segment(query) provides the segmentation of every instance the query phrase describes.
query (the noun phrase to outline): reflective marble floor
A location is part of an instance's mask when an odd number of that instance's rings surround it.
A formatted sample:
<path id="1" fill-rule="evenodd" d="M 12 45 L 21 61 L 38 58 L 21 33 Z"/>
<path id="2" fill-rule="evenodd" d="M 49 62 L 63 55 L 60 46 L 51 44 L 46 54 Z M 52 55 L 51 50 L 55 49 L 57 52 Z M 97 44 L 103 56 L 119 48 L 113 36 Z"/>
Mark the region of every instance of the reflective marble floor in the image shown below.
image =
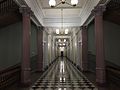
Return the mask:
<path id="1" fill-rule="evenodd" d="M 43 74 L 30 89 L 31 90 L 98 90 L 86 77 L 71 64 L 71 62 L 70 62 L 65 58 L 60 58 L 55 61 L 57 62 L 53 62 L 55 63 L 45 72 Z"/>

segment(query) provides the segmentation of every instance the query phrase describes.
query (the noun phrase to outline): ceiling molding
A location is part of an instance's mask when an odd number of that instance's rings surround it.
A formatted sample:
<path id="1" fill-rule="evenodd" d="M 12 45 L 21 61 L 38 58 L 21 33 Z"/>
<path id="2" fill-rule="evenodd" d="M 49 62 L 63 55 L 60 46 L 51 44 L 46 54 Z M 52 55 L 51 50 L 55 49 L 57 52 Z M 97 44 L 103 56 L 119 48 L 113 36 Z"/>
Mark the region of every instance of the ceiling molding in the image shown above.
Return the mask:
<path id="1" fill-rule="evenodd" d="M 48 22 L 44 23 L 46 27 L 61 27 L 61 23 L 46 23 Z M 75 27 L 80 26 L 80 23 L 66 23 L 65 22 L 64 27 Z"/>
<path id="2" fill-rule="evenodd" d="M 14 3 L 15 1 L 17 5 L 21 7 L 21 6 L 25 5 L 28 6 L 25 2 L 24 0 L 14 0 Z"/>
<path id="3" fill-rule="evenodd" d="M 31 14 L 31 20 L 38 26 L 42 26 L 40 22 L 39 23 L 38 18 L 34 15 L 34 11 L 32 16 Z M 27 5 L 27 3 L 23 0 L 14 0 L 19 7 L 22 7 L 24 5 L 29 7 L 29 5 Z"/>
<path id="4" fill-rule="evenodd" d="M 79 17 L 80 16 L 87 4 L 87 2 L 90 0 L 86 0 L 85 3 L 82 8 L 81 12 L 79 13 Z"/>
<path id="5" fill-rule="evenodd" d="M 44 16 L 42 12 L 43 12 L 42 9 L 38 4 L 37 0 L 24 0 L 26 3 L 31 9 L 34 13 L 34 14 L 38 20 L 41 24 L 43 26 L 44 26 L 43 23 L 43 18 Z"/>
<path id="6" fill-rule="evenodd" d="M 43 11 L 42 6 L 40 0 L 36 0 L 37 3 L 40 8 L 41 11 L 43 15 L 44 18 L 45 16 L 45 15 Z"/>
<path id="7" fill-rule="evenodd" d="M 38 20 L 34 14 L 31 18 L 31 19 L 36 25 L 37 26 L 42 26 L 40 22 Z"/>
<path id="8" fill-rule="evenodd" d="M 91 13 L 84 23 L 83 26 L 88 26 L 88 25 L 94 18 L 93 14 Z M 101 4 L 107 5 L 111 0 L 105 0 L 107 1 L 101 0 L 98 4 L 98 5 Z M 103 1 L 104 1 L 104 2 L 103 3 Z"/>
<path id="9" fill-rule="evenodd" d="M 91 13 L 85 22 L 84 22 L 83 26 L 88 26 L 90 23 L 94 18 L 94 17 Z"/>
<path id="10" fill-rule="evenodd" d="M 71 36 L 53 36 L 53 38 L 71 38 Z"/>

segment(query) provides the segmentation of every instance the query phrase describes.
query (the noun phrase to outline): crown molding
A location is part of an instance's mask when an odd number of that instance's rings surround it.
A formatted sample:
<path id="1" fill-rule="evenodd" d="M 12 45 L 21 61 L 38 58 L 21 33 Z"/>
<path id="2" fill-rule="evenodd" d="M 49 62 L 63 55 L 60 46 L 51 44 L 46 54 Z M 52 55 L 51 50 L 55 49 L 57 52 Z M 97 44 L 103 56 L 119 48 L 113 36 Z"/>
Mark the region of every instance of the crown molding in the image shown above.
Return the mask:
<path id="1" fill-rule="evenodd" d="M 43 14 L 41 13 L 42 11 L 42 9 L 38 4 L 37 0 L 14 0 L 19 7 L 22 7 L 24 5 L 30 7 L 32 11 L 32 12 L 35 14 L 31 16 L 31 20 L 38 26 L 42 26 L 40 25 L 44 26 L 43 23 Z"/>
<path id="2" fill-rule="evenodd" d="M 83 24 L 85 26 L 86 26 L 94 19 L 94 15 L 90 12 L 90 14 L 86 20 Z M 99 4 L 106 5 L 111 1 L 109 0 L 105 0 L 107 1 L 102 0 L 100 0 L 96 6 L 101 5 Z M 104 3 L 102 2 L 104 1 Z"/>

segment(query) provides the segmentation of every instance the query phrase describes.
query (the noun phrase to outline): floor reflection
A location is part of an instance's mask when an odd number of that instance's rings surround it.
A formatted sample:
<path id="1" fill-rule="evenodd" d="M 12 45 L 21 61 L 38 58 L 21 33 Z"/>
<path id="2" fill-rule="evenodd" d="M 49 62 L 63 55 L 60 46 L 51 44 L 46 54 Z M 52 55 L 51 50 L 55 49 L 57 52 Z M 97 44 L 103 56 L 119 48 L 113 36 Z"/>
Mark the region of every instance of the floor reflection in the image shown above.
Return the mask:
<path id="1" fill-rule="evenodd" d="M 63 74 L 64 74 L 65 71 L 64 66 L 64 61 L 60 61 L 60 73 Z"/>
<path id="2" fill-rule="evenodd" d="M 36 82 L 32 87 L 30 90 L 98 90 L 87 78 L 72 65 L 71 62 L 70 62 L 65 58 L 60 58 L 48 69 L 49 70 L 45 72 L 40 79 L 36 81 Z"/>
<path id="3" fill-rule="evenodd" d="M 66 90 L 66 88 L 60 88 L 57 90 Z"/>

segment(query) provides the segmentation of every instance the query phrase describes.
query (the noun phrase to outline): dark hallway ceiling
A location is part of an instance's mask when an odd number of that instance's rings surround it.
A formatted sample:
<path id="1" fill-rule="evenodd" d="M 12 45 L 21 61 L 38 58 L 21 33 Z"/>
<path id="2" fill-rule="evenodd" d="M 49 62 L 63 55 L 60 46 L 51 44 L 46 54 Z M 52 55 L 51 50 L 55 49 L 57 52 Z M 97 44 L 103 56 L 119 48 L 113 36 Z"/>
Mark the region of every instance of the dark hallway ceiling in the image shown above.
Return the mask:
<path id="1" fill-rule="evenodd" d="M 21 17 L 18 13 L 14 12 L 9 13 L 11 12 L 8 13 L 3 15 L 0 15 L 0 28 L 4 27 L 17 22 L 21 20 Z"/>
<path id="2" fill-rule="evenodd" d="M 112 22 L 116 24 L 119 24 L 120 26 L 120 0 L 111 0 L 107 5 L 107 9 L 104 16 L 104 19 L 108 21 Z"/>
<path id="3" fill-rule="evenodd" d="M 13 1 L 13 3 L 12 4 L 13 6 L 10 7 L 9 6 L 5 6 L 5 7 L 0 8 L 0 10 L 1 12 L 0 12 L 0 28 L 4 27 L 9 25 L 15 23 L 21 20 L 21 14 L 19 13 L 19 6 Z M 7 0 L 0 0 L 0 5 L 2 5 L 4 2 L 6 2 Z M 6 11 L 3 11 L 4 9 L 6 9 Z M 5 8 L 3 9 L 3 8 Z M 6 8 L 7 8 L 7 9 Z M 2 12 L 3 11 L 3 12 Z"/>
<path id="4" fill-rule="evenodd" d="M 6 0 L 0 0 L 0 4 L 1 3 Z"/>

